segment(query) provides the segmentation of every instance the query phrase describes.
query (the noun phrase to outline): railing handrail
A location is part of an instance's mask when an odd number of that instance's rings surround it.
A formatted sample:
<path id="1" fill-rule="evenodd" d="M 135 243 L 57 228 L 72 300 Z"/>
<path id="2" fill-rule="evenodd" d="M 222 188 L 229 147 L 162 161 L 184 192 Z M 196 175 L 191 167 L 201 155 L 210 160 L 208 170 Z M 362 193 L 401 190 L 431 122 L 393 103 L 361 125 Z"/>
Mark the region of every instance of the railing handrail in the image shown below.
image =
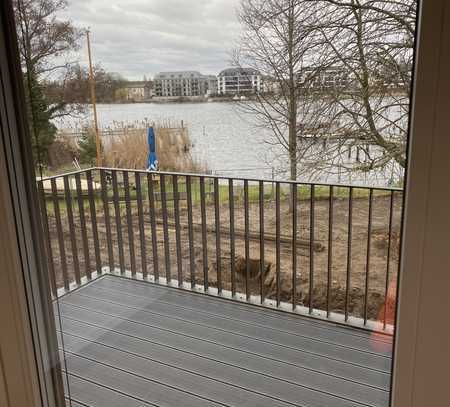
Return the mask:
<path id="1" fill-rule="evenodd" d="M 360 189 L 395 192 L 403 192 L 403 188 L 393 187 L 387 187 L 369 186 L 340 183 L 312 182 L 311 181 L 287 180 L 262 178 L 246 177 L 237 177 L 214 174 L 165 171 L 152 171 L 137 169 L 102 167 L 90 167 L 83 169 L 69 172 L 41 178 L 40 181 L 48 181 L 54 179 L 62 178 L 91 171 L 101 170 L 108 171 L 129 172 L 145 174 L 147 173 L 154 174 L 162 174 L 170 176 L 179 176 L 183 177 L 187 176 L 201 178 L 224 180 L 229 181 L 229 180 L 245 182 L 253 182 L 276 183 L 291 185 L 299 185 L 312 186 L 344 188 Z"/>

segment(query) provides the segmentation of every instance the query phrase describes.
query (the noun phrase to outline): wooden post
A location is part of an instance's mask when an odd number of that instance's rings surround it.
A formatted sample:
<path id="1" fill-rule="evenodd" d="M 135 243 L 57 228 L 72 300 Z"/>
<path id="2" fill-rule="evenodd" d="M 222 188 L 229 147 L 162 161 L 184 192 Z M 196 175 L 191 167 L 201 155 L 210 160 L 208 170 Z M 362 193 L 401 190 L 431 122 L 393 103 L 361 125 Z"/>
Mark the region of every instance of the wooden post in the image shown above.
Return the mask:
<path id="1" fill-rule="evenodd" d="M 93 72 L 92 59 L 90 41 L 90 31 L 88 30 L 86 31 L 89 63 L 89 81 L 90 85 L 91 101 L 93 109 L 94 122 L 94 126 L 96 138 L 96 156 L 97 166 L 100 167 L 102 166 L 101 147 L 101 142 L 99 132 L 97 115 L 96 102 L 95 80 Z"/>

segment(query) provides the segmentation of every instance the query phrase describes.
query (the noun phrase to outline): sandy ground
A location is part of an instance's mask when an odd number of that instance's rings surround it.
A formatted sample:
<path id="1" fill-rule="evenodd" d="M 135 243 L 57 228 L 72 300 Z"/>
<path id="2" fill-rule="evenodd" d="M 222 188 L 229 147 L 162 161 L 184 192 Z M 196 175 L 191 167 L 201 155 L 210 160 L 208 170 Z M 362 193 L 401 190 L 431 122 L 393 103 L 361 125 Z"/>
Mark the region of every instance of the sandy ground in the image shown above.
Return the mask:
<path id="1" fill-rule="evenodd" d="M 348 221 L 348 199 L 336 199 L 333 205 L 334 213 L 330 275 L 328 275 L 329 265 L 329 200 L 319 200 L 315 202 L 314 219 L 313 281 L 312 302 L 315 308 L 326 309 L 327 299 L 327 282 L 330 277 L 330 311 L 344 312 L 348 263 L 350 267 L 348 311 L 353 316 L 364 316 L 365 291 L 366 283 L 368 287 L 368 317 L 376 321 L 383 312 L 386 286 L 396 281 L 398 265 L 398 254 L 401 213 L 401 198 L 399 194 L 395 200 L 389 273 L 387 277 L 388 250 L 389 196 L 375 196 L 373 206 L 372 230 L 370 249 L 370 259 L 367 264 L 368 234 L 368 215 L 369 207 L 367 198 L 353 199 L 351 250 L 349 263 Z M 293 299 L 293 262 L 292 243 L 283 243 L 280 251 L 280 300 L 308 306 L 310 298 L 310 250 L 308 245 L 297 245 L 296 295 Z M 276 299 L 276 244 L 270 237 L 276 233 L 275 203 L 267 200 L 264 207 L 265 232 L 269 235 L 264 245 L 264 263 L 263 288 L 265 297 Z M 231 256 L 229 231 L 229 208 L 226 202 L 220 206 L 220 260 L 223 289 L 231 290 Z M 239 232 L 244 231 L 244 206 L 239 200 L 235 204 L 235 227 L 238 234 L 235 240 L 236 290 L 245 293 L 245 240 Z M 207 236 L 208 274 L 209 285 L 215 286 L 217 281 L 216 240 L 214 207 L 211 201 L 207 206 L 207 222 L 209 229 Z M 193 221 L 197 226 L 194 231 L 194 249 L 195 279 L 197 284 L 203 284 L 203 257 L 200 207 L 194 206 Z M 259 238 L 249 242 L 251 271 L 249 288 L 252 294 L 260 294 L 260 250 Z M 308 201 L 299 201 L 297 212 L 297 241 L 309 241 L 311 208 Z M 49 214 L 49 224 L 54 261 L 58 286 L 63 286 L 62 270 L 54 216 Z M 97 219 L 102 266 L 109 265 L 103 207 L 97 204 Z M 145 250 L 148 274 L 154 274 L 150 217 L 148 208 L 144 207 Z M 184 280 L 191 281 L 188 232 L 183 227 L 180 232 L 181 248 L 181 266 Z M 292 239 L 293 217 L 287 202 L 283 201 L 281 205 L 281 233 L 283 242 L 288 242 Z M 136 266 L 138 272 L 142 271 L 141 247 L 136 202 L 131 205 Z M 69 278 L 74 280 L 74 261 L 67 218 L 64 212 L 62 223 Z M 161 209 L 157 207 L 157 245 L 160 275 L 166 277 Z M 75 253 L 79 260 L 81 273 L 85 275 L 86 265 L 84 260 L 79 213 L 74 206 L 75 228 L 77 248 Z M 170 273 L 172 278 L 177 279 L 177 257 L 175 228 L 171 227 L 169 231 Z M 129 233 L 126 223 L 126 212 L 123 206 L 121 212 L 122 233 L 126 268 L 130 269 L 130 254 Z M 250 233 L 259 235 L 259 204 L 251 203 L 249 207 Z M 117 234 L 114 206 L 110 204 L 110 209 L 115 267 L 119 266 Z M 95 270 L 95 257 L 91 219 L 86 209 L 86 217 L 91 270 Z M 180 223 L 186 225 L 188 221 L 186 205 L 182 201 L 180 209 Z M 173 210 L 169 209 L 169 224 L 175 223 Z"/>

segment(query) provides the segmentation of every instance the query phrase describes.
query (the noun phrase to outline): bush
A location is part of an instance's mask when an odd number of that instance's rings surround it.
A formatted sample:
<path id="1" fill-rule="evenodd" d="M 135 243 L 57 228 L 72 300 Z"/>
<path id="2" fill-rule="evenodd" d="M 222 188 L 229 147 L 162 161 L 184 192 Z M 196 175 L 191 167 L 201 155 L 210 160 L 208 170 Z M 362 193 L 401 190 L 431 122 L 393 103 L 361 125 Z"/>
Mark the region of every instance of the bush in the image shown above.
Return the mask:
<path id="1" fill-rule="evenodd" d="M 86 164 L 92 166 L 96 165 L 96 159 L 97 155 L 96 148 L 96 138 L 95 133 L 93 129 L 88 127 L 83 127 L 81 137 L 78 143 L 79 151 L 79 160 L 81 164 Z"/>
<path id="2" fill-rule="evenodd" d="M 53 143 L 49 147 L 47 152 L 48 158 L 48 167 L 51 169 L 58 169 L 64 167 L 70 167 L 75 159 L 79 156 L 79 148 L 73 137 L 66 135 L 62 134 L 55 139 Z"/>

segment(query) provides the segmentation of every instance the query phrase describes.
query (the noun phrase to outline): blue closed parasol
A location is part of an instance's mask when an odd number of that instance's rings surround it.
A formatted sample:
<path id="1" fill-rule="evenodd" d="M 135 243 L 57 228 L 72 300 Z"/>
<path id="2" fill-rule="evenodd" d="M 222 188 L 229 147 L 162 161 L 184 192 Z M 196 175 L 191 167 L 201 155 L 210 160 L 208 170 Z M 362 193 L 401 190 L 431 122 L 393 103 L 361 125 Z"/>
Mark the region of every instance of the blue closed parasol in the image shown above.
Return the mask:
<path id="1" fill-rule="evenodd" d="M 149 153 L 148 157 L 147 170 L 150 171 L 156 171 L 158 168 L 158 162 L 156 152 L 156 140 L 154 131 L 153 127 L 149 127 L 148 130 L 148 139 Z"/>

